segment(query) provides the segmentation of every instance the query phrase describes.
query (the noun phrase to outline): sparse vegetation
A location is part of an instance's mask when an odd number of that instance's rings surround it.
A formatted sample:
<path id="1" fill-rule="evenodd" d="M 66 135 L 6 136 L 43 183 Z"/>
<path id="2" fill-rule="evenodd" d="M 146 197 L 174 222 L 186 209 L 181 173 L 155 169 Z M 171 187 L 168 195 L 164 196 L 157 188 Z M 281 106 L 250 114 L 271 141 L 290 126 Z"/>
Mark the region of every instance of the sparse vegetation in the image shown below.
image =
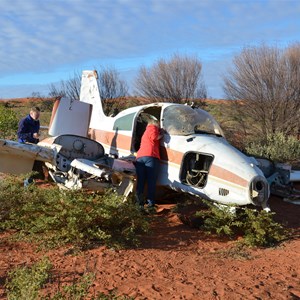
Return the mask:
<path id="1" fill-rule="evenodd" d="M 42 246 L 54 247 L 69 243 L 79 247 L 87 247 L 96 243 L 103 243 L 110 246 L 119 247 L 138 244 L 140 234 L 148 231 L 148 222 L 139 212 L 133 203 L 123 202 L 123 198 L 109 190 L 105 195 L 99 195 L 95 193 L 88 193 L 84 191 L 61 191 L 56 187 L 46 189 L 42 189 L 32 185 L 27 188 L 23 188 L 23 181 L 19 178 L 15 177 L 11 177 L 0 182 L 0 230 L 14 229 L 18 231 L 19 238 L 36 241 Z"/>
<path id="2" fill-rule="evenodd" d="M 106 104 L 106 100 L 120 98 L 124 97 L 128 95 L 128 87 L 126 82 L 120 78 L 119 73 L 114 68 L 110 67 L 111 68 L 100 67 L 97 71 L 98 76 L 97 80 L 99 89 L 100 96 L 103 101 L 104 112 L 108 115 L 114 112 L 109 105 L 110 103 Z M 74 72 L 74 76 L 68 80 L 62 80 L 59 85 L 59 86 L 52 84 L 49 86 L 50 91 L 49 95 L 53 97 L 66 97 L 72 100 L 79 100 L 80 96 L 81 73 L 77 72 Z"/>
<path id="3" fill-rule="evenodd" d="M 0 138 L 5 139 L 16 139 L 16 135 L 18 126 L 18 119 L 15 113 L 12 108 L 4 104 L 0 103 Z"/>
<path id="4" fill-rule="evenodd" d="M 71 299 L 78 300 L 85 299 L 87 296 L 90 288 L 93 282 L 94 278 L 93 274 L 87 273 L 85 274 L 84 274 L 70 285 L 66 285 L 62 287 L 57 291 L 56 291 L 54 295 L 48 295 L 44 297 L 41 297 L 41 300 L 66 300 Z"/>
<path id="5" fill-rule="evenodd" d="M 16 268 L 9 272 L 8 277 L 6 281 L 7 299 L 10 300 L 34 300 L 38 298 L 39 291 L 47 281 L 50 275 L 50 271 L 52 266 L 49 259 L 45 258 L 29 267 L 25 266 Z"/>
<path id="6" fill-rule="evenodd" d="M 201 99 L 207 98 L 207 92 L 202 76 L 202 62 L 196 57 L 174 55 L 169 61 L 162 59 L 158 60 L 151 68 L 141 67 L 135 83 L 138 95 L 144 97 L 153 99 L 157 101 L 180 102 L 196 98 Z"/>
<path id="7" fill-rule="evenodd" d="M 274 134 L 268 134 L 266 141 L 262 141 L 256 140 L 249 143 L 246 147 L 246 152 L 250 155 L 269 158 L 273 161 L 280 162 L 288 162 L 292 163 L 299 160 L 300 156 L 300 143 L 298 139 L 292 136 L 287 136 L 282 133 L 276 133 Z"/>
<path id="8" fill-rule="evenodd" d="M 263 210 L 260 211 L 256 209 L 245 208 L 241 208 L 235 213 L 232 212 L 232 207 L 226 206 L 220 208 L 209 202 L 205 201 L 209 209 L 202 210 L 197 212 L 195 216 L 202 220 L 199 227 L 204 231 L 222 236 L 227 236 L 231 238 L 242 236 L 245 244 L 250 246 L 267 247 L 274 246 L 281 242 L 287 238 L 287 230 L 281 225 L 273 220 L 274 213 L 266 212 Z"/>
<path id="9" fill-rule="evenodd" d="M 118 296 L 115 291 L 113 291 L 106 295 L 106 294 L 97 292 L 96 295 L 88 297 L 89 288 L 91 287 L 93 282 L 92 281 L 93 277 L 92 274 L 84 274 L 77 282 L 71 285 L 63 287 L 62 291 L 58 291 L 55 295 L 51 296 L 44 297 L 43 296 L 41 300 L 71 300 L 69 299 L 76 300 L 83 300 L 87 298 L 93 300 L 133 300 L 133 298 L 125 296 Z"/>
<path id="10" fill-rule="evenodd" d="M 90 287 L 91 287 L 95 278 L 92 273 L 84 273 L 81 277 L 74 280 L 72 284 L 61 286 L 60 284 L 56 291 L 43 296 L 42 291 L 51 278 L 51 271 L 53 267 L 48 258 L 46 257 L 35 263 L 31 267 L 25 266 L 16 268 L 9 272 L 5 285 L 7 294 L 7 300 L 35 300 L 39 299 L 44 300 L 66 300 L 70 299 L 75 300 L 83 300 L 88 296 Z M 103 293 L 98 293 L 88 298 L 92 300 L 128 300 L 133 299 L 126 296 L 118 296 L 114 291 L 106 295 Z"/>
<path id="11" fill-rule="evenodd" d="M 220 250 L 216 252 L 216 256 L 222 258 L 231 258 L 237 260 L 249 260 L 254 258 L 251 255 L 249 247 L 242 242 L 237 242 L 228 248 Z"/>
<path id="12" fill-rule="evenodd" d="M 232 67 L 224 78 L 224 90 L 228 99 L 233 100 L 231 108 L 230 115 L 237 125 L 235 131 L 237 131 L 245 137 L 258 137 L 266 139 L 268 135 L 272 135 L 278 132 L 288 135 L 298 135 L 300 128 L 299 122 L 300 112 L 300 44 L 296 43 L 284 49 L 265 45 L 254 47 L 245 47 L 241 53 L 234 58 Z"/>

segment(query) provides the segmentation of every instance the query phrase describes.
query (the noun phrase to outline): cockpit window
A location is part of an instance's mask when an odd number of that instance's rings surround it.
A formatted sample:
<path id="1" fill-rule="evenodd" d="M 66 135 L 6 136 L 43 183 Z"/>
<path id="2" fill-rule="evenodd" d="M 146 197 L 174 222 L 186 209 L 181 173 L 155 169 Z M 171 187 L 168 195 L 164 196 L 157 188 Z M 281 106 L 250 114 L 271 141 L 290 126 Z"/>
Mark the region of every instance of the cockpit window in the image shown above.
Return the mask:
<path id="1" fill-rule="evenodd" d="M 188 135 L 196 133 L 204 133 L 213 134 L 217 135 L 224 136 L 223 132 L 218 123 L 214 119 L 211 115 L 203 110 L 184 105 L 172 105 L 165 108 L 163 114 L 163 127 L 169 134 L 174 135 Z"/>

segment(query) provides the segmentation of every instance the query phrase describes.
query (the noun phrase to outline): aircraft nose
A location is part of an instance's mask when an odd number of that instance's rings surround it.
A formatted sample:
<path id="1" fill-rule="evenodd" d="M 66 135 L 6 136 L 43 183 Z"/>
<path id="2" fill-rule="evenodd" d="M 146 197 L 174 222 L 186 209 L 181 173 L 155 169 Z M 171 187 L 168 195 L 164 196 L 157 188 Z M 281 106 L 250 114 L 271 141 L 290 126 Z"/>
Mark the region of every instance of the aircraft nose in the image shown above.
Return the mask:
<path id="1" fill-rule="evenodd" d="M 257 176 L 253 178 L 250 184 L 250 196 L 252 201 L 255 205 L 259 205 L 262 206 L 266 203 L 269 197 L 270 192 L 269 191 L 269 186 L 266 180 L 263 176 Z"/>

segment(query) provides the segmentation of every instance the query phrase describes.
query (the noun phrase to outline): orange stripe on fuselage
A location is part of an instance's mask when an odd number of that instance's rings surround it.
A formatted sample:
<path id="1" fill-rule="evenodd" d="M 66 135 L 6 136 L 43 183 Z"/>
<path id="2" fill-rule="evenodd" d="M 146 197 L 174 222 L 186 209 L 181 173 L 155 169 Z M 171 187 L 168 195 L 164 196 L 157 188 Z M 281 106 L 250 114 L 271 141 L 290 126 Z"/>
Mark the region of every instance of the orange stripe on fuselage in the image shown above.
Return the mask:
<path id="1" fill-rule="evenodd" d="M 125 135 L 121 134 L 117 131 L 113 132 L 102 130 L 94 129 L 90 129 L 88 135 L 91 139 L 95 140 L 100 143 L 102 143 L 111 147 L 119 148 L 125 151 L 129 151 L 130 152 L 131 147 L 131 143 L 132 137 L 130 136 Z"/>
<path id="2" fill-rule="evenodd" d="M 180 166 L 184 155 L 182 152 L 177 151 L 173 149 L 167 148 L 163 146 L 160 146 L 160 152 L 161 158 L 162 160 L 170 162 L 175 164 L 179 166 L 178 167 Z"/>
<path id="3" fill-rule="evenodd" d="M 240 186 L 246 187 L 248 185 L 248 181 L 244 179 L 236 174 L 221 167 L 214 165 L 212 165 L 209 172 L 209 175 L 214 176 L 216 177 L 232 183 L 236 184 Z"/>
<path id="4" fill-rule="evenodd" d="M 120 133 L 121 132 L 112 132 L 103 130 L 93 129 L 89 129 L 89 137 L 99 142 L 109 146 L 121 150 L 131 152 L 131 148 L 132 136 L 128 136 Z M 222 180 L 226 181 L 245 187 L 248 185 L 248 181 L 234 173 L 216 165 L 212 165 L 209 172 L 209 175 L 216 177 Z M 179 170 L 184 154 L 182 152 L 162 146 L 160 147 L 161 160 L 178 165 Z"/>
<path id="5" fill-rule="evenodd" d="M 125 151 L 131 152 L 132 136 L 128 136 L 120 133 L 116 131 L 117 132 L 112 132 L 103 130 L 95 129 L 89 129 L 89 137 L 92 139 L 109 146 L 110 147 Z M 180 166 L 183 157 L 183 153 L 163 146 L 160 146 L 161 159 L 178 165 Z"/>

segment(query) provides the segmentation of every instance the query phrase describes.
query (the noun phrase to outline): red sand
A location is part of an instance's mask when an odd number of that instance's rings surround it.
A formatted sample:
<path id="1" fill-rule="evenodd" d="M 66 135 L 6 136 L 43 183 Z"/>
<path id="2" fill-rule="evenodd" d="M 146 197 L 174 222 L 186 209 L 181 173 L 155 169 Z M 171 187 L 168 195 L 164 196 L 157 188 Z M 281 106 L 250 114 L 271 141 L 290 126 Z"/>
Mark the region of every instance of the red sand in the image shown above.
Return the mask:
<path id="1" fill-rule="evenodd" d="M 96 279 L 90 291 L 91 296 L 100 291 L 107 294 L 111 291 L 116 290 L 118 295 L 126 295 L 138 299 L 300 299 L 300 206 L 287 203 L 276 197 L 272 197 L 269 202 L 272 210 L 277 213 L 277 219 L 295 230 L 294 238 L 275 248 L 236 250 L 234 241 L 223 240 L 219 238 L 206 236 L 201 232 L 182 223 L 176 214 L 171 211 L 171 205 L 159 205 L 159 209 L 152 223 L 152 233 L 143 238 L 141 246 L 137 249 L 113 250 L 106 247 L 101 247 L 86 251 L 76 256 L 69 255 L 67 248 L 42 252 L 35 252 L 35 248 L 31 244 L 8 242 L 5 238 L 6 234 L 0 235 L 0 299 L 5 299 L 4 283 L 8 271 L 14 267 L 26 264 L 30 265 L 41 257 L 47 255 L 54 267 L 52 283 L 47 285 L 46 292 L 58 291 L 59 286 L 72 283 L 74 279 L 81 276 L 86 272 L 92 272 L 96 274 Z"/>

